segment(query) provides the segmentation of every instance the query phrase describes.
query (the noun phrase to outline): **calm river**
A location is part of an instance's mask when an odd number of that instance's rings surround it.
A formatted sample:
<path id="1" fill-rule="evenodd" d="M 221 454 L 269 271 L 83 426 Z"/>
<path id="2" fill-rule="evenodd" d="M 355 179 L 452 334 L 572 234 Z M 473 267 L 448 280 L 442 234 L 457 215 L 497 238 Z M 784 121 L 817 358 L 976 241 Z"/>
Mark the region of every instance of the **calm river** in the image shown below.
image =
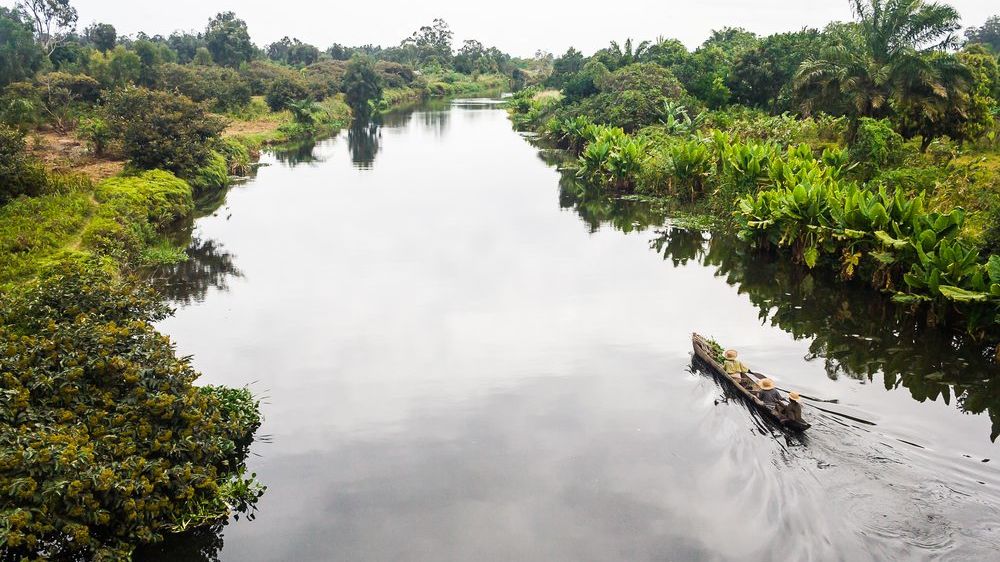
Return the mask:
<path id="1" fill-rule="evenodd" d="M 396 560 L 442 561 L 777 560 L 993 560 L 1000 546 L 1000 460 L 995 439 L 1000 429 L 1000 376 L 987 360 L 992 350 L 907 323 L 882 300 L 751 254 L 733 241 L 679 228 L 651 208 L 592 195 L 556 170 L 556 157 L 513 131 L 504 111 L 488 100 L 465 100 L 388 115 L 381 124 L 286 153 L 270 154 L 255 179 L 232 189 L 219 211 L 195 224 L 189 261 L 162 280 L 179 311 L 161 327 L 204 374 L 200 382 L 250 387 L 265 397 L 265 422 L 248 464 L 268 488 L 254 521 L 232 521 L 215 540 L 187 544 L 164 559 L 247 561 Z M 804 407 L 814 424 L 805 438 L 789 438 L 725 395 L 716 381 L 691 366 L 691 332 L 713 336 L 787 388 L 840 403 L 818 405 L 856 419 Z"/>

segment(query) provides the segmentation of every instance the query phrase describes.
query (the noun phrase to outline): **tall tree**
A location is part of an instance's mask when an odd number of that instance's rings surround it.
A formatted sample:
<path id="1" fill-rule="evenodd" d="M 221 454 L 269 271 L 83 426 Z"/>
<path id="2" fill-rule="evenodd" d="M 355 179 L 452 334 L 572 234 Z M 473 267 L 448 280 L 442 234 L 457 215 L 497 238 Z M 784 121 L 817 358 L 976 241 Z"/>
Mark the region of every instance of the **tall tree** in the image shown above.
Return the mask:
<path id="1" fill-rule="evenodd" d="M 102 52 L 107 52 L 115 47 L 117 39 L 117 33 L 114 25 L 103 23 L 95 23 L 84 29 L 84 37 L 97 49 Z"/>
<path id="2" fill-rule="evenodd" d="M 355 119 L 359 120 L 366 119 L 371 116 L 374 104 L 382 98 L 383 90 L 381 78 L 376 70 L 374 62 L 368 57 L 361 55 L 356 55 L 351 60 L 342 81 L 342 88 L 347 102 L 354 114 Z"/>
<path id="3" fill-rule="evenodd" d="M 20 0 L 17 6 L 32 21 L 36 38 L 46 55 L 50 55 L 55 48 L 64 41 L 66 37 L 75 27 L 78 17 L 76 9 L 69 4 L 69 0 Z"/>
<path id="4" fill-rule="evenodd" d="M 450 66 L 452 57 L 452 41 L 454 35 L 449 26 L 443 19 L 438 18 L 433 20 L 432 24 L 428 26 L 423 26 L 402 42 L 400 46 L 405 49 L 409 48 L 415 51 L 418 63 L 422 65 L 430 64 L 435 62 L 441 66 Z"/>
<path id="5" fill-rule="evenodd" d="M 950 6 L 918 0 L 852 0 L 853 9 L 858 21 L 855 25 L 832 27 L 833 44 L 824 49 L 818 58 L 810 58 L 803 62 L 796 76 L 795 85 L 806 112 L 818 108 L 844 113 L 852 119 L 852 135 L 861 117 L 884 117 L 891 112 L 890 101 L 901 107 L 906 106 L 911 116 L 920 114 L 912 109 L 931 91 L 943 96 L 948 96 L 943 80 L 956 78 L 947 65 L 938 61 L 933 64 L 923 58 L 933 52 L 942 50 L 955 44 L 954 32 L 959 28 L 959 13 Z"/>
<path id="6" fill-rule="evenodd" d="M 236 17 L 234 12 L 222 12 L 211 19 L 204 34 L 205 43 L 216 63 L 224 66 L 237 67 L 242 63 L 251 60 L 255 54 L 256 49 L 249 36 L 246 22 Z"/>
<path id="7" fill-rule="evenodd" d="M 11 83 L 31 77 L 40 67 L 43 55 L 34 39 L 31 25 L 22 19 L 22 15 L 6 8 L 0 7 L 0 89 Z"/>
<path id="8" fill-rule="evenodd" d="M 736 102 L 766 109 L 778 113 L 791 109 L 791 81 L 802 62 L 821 48 L 822 38 L 818 30 L 805 29 L 801 31 L 777 34 L 766 37 L 755 47 L 745 51 L 737 57 L 729 74 L 727 84 Z"/>

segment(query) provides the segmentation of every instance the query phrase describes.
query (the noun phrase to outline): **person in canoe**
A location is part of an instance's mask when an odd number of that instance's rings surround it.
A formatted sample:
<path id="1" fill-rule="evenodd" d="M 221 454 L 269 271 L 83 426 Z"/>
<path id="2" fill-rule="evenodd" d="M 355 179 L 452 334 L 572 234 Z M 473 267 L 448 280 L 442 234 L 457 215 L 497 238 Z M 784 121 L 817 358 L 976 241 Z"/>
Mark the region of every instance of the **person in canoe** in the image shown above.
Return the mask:
<path id="1" fill-rule="evenodd" d="M 801 398 L 798 392 L 790 392 L 788 396 L 789 400 L 788 404 L 784 405 L 782 409 L 779 413 L 792 420 L 797 422 L 804 423 L 804 420 L 802 416 Z"/>
<path id="2" fill-rule="evenodd" d="M 780 413 L 784 406 L 784 402 L 779 392 L 776 390 L 774 381 L 769 378 L 765 378 L 759 381 L 759 389 L 754 392 L 760 400 L 766 405 L 774 408 Z"/>
<path id="3" fill-rule="evenodd" d="M 749 369 L 738 357 L 738 352 L 734 350 L 727 350 L 725 354 L 724 368 L 727 375 L 733 379 L 733 381 L 749 390 L 752 386 L 752 380 L 747 375 Z"/>

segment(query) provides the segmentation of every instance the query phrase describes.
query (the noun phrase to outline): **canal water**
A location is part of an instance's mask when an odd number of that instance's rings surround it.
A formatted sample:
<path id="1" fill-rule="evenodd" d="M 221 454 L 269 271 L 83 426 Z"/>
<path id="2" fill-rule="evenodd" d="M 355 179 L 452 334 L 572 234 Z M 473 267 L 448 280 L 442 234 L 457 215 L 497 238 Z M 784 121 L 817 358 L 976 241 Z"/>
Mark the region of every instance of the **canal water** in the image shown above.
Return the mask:
<path id="1" fill-rule="evenodd" d="M 457 100 L 398 113 L 324 141 L 266 155 L 255 178 L 231 190 L 223 206 L 194 225 L 189 261 L 162 276 L 159 282 L 179 310 L 160 326 L 202 373 L 201 384 L 247 385 L 264 398 L 265 420 L 248 466 L 268 488 L 254 520 L 235 520 L 210 539 L 178 547 L 167 559 L 246 561 L 310 560 L 986 560 L 1000 550 L 1000 458 L 995 441 L 1000 425 L 1000 378 L 984 345 L 925 328 L 899 315 L 884 299 L 753 253 L 731 239 L 685 228 L 649 206 L 595 195 L 558 170 L 558 156 L 514 131 L 504 111 L 492 100 Z M 770 426 L 691 362 L 691 332 L 713 337 L 787 388 L 836 403 L 805 402 L 813 427 L 804 437 L 788 436 Z"/>

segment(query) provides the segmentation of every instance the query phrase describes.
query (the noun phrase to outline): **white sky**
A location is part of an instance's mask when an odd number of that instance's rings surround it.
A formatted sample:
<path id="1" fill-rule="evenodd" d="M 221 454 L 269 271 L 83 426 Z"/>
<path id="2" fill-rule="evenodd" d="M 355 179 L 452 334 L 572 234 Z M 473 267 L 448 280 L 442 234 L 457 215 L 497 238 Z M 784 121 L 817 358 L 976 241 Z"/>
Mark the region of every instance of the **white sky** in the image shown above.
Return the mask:
<path id="1" fill-rule="evenodd" d="M 760 34 L 794 30 L 807 26 L 820 27 L 833 20 L 848 20 L 851 16 L 848 0 L 633 0 L 629 1 L 557 0 L 503 0 L 494 4 L 454 0 L 380 0 L 345 2 L 329 2 L 302 0 L 178 0 L 151 2 L 147 0 L 72 0 L 80 15 L 80 29 L 95 21 L 111 23 L 124 35 L 141 31 L 166 35 L 175 30 L 201 30 L 213 14 L 230 9 L 247 22 L 253 41 L 262 46 L 288 35 L 324 48 L 335 42 L 347 45 L 370 44 L 394 45 L 437 16 L 447 20 L 455 34 L 456 45 L 471 37 L 515 55 L 528 56 L 540 48 L 559 55 L 572 45 L 588 54 L 607 45 L 611 40 L 654 39 L 660 35 L 679 39 L 691 48 L 699 45 L 713 29 L 729 26 L 744 27 Z M 961 12 L 964 25 L 980 26 L 988 16 L 1000 13 L 1000 3 L 995 0 L 952 0 L 948 2 Z M 14 0 L 0 0 L 0 5 L 13 6 Z"/>

